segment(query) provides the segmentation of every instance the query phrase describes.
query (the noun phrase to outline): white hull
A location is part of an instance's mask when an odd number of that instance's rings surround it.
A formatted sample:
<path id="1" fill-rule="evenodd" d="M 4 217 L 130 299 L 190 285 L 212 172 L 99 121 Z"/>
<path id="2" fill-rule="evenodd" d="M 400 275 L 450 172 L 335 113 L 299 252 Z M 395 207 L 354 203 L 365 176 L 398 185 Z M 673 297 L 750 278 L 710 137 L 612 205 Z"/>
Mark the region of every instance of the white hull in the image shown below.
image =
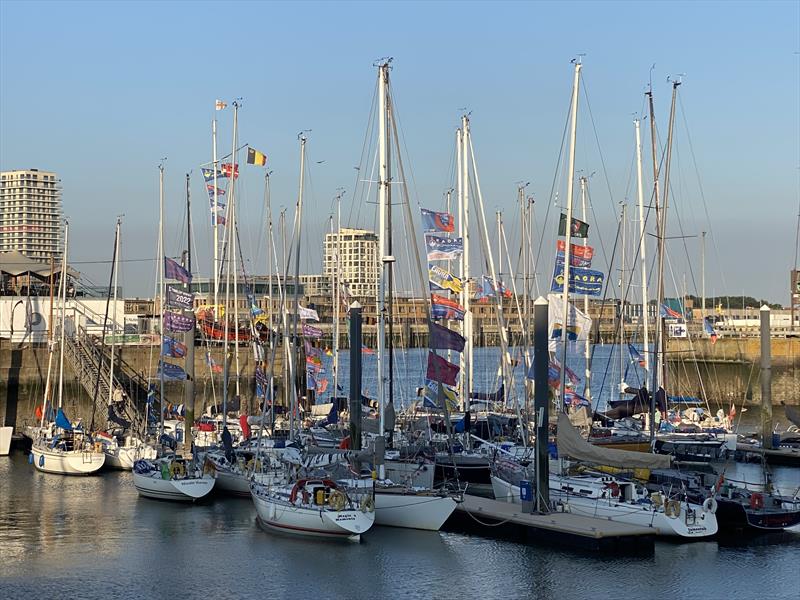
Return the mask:
<path id="1" fill-rule="evenodd" d="M 217 469 L 216 474 L 216 487 L 220 490 L 233 495 L 250 497 L 250 483 L 248 478 L 243 474 L 228 470 Z"/>
<path id="2" fill-rule="evenodd" d="M 50 449 L 34 444 L 31 450 L 34 465 L 37 470 L 47 473 L 73 475 L 84 475 L 96 472 L 104 465 L 106 455 L 101 452 L 79 451 L 63 451 Z"/>
<path id="3" fill-rule="evenodd" d="M 433 463 L 419 464 L 417 462 L 396 460 L 386 460 L 384 464 L 385 474 L 385 478 L 395 483 L 417 488 L 432 489 L 434 485 L 435 466 Z"/>
<path id="4" fill-rule="evenodd" d="M 13 431 L 12 427 L 4 427 L 0 427 L 0 456 L 7 456 L 10 452 L 10 447 Z"/>
<path id="5" fill-rule="evenodd" d="M 668 516 L 662 511 L 655 511 L 651 505 L 638 505 L 620 501 L 614 498 L 590 498 L 564 494 L 557 489 L 557 482 L 551 480 L 550 488 L 550 500 L 560 502 L 566 511 L 584 516 L 606 519 L 656 529 L 658 535 L 688 538 L 702 538 L 714 535 L 718 530 L 718 524 L 715 515 L 704 510 L 699 506 L 692 506 L 696 516 L 693 522 L 687 522 L 686 503 L 681 503 L 680 513 L 673 518 Z M 492 476 L 492 484 L 496 500 L 519 503 L 519 488 L 497 477 Z"/>
<path id="6" fill-rule="evenodd" d="M 377 525 L 427 530 L 438 531 L 453 512 L 458 504 L 451 496 L 442 496 L 422 492 L 418 493 L 412 492 L 385 492 L 376 486 L 375 491 L 375 521 Z"/>
<path id="7" fill-rule="evenodd" d="M 105 452 L 106 458 L 105 467 L 111 469 L 131 470 L 135 461 L 141 459 L 154 460 L 157 454 L 155 449 L 149 446 L 141 445 L 134 447 L 106 447 Z"/>
<path id="8" fill-rule="evenodd" d="M 198 478 L 174 479 L 164 479 L 159 476 L 155 477 L 148 474 L 143 475 L 133 471 L 134 485 L 141 496 L 154 499 L 193 502 L 206 496 L 214 489 L 215 479 L 209 475 Z"/>
<path id="9" fill-rule="evenodd" d="M 266 487 L 254 483 L 251 493 L 257 512 L 260 523 L 272 530 L 294 535 L 340 539 L 352 541 L 360 541 L 360 536 L 371 528 L 375 521 L 375 513 L 362 511 L 356 508 L 352 509 L 333 510 L 322 507 L 298 506 L 276 495 L 272 495 Z"/>

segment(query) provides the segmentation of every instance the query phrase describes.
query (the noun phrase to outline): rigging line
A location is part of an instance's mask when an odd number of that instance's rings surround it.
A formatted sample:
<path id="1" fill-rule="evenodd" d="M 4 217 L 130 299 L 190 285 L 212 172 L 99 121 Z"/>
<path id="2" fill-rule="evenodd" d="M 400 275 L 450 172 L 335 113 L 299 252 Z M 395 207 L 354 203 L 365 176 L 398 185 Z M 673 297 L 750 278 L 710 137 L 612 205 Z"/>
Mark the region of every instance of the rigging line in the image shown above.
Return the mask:
<path id="1" fill-rule="evenodd" d="M 78 261 L 70 260 L 70 265 L 85 264 L 109 264 L 115 262 L 112 260 L 83 261 Z M 157 262 L 157 258 L 142 258 L 138 259 L 128 259 L 116 261 L 120 264 L 131 262 Z M 81 278 L 84 278 L 83 274 Z"/>
<path id="2" fill-rule="evenodd" d="M 364 187 L 360 182 L 361 168 L 366 165 L 366 157 L 371 155 L 372 137 L 372 132 L 376 118 L 378 89 L 377 85 L 373 90 L 362 146 L 358 164 L 355 168 L 355 178 L 353 186 L 353 200 L 350 204 L 350 208 L 347 219 L 348 223 L 352 222 L 353 211 L 358 209 L 359 215 L 361 212 L 360 207 L 363 202 Z"/>
<path id="3" fill-rule="evenodd" d="M 602 149 L 597 131 L 595 122 L 589 99 L 588 88 L 585 75 L 582 77 L 583 83 L 582 88 L 588 111 L 601 163 L 603 173 L 609 195 L 609 199 L 612 209 L 612 215 L 615 211 L 614 200 L 614 196 L 612 192 L 611 185 Z"/>
<path id="4" fill-rule="evenodd" d="M 598 220 L 595 213 L 591 195 L 591 189 L 589 185 L 587 179 L 586 192 L 587 202 L 593 218 L 596 225 L 598 222 Z M 611 269 L 602 236 L 598 235 L 598 239 L 605 263 L 608 270 L 608 276 L 611 277 Z M 616 291 L 614 291 L 614 296 L 616 299 Z"/>

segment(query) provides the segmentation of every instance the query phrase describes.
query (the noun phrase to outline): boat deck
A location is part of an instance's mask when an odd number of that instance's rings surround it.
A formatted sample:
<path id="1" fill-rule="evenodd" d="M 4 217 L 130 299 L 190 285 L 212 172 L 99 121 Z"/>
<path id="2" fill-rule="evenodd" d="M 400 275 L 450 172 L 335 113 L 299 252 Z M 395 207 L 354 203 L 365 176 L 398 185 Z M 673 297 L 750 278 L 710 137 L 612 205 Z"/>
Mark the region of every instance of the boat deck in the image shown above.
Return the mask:
<path id="1" fill-rule="evenodd" d="M 655 529 L 631 525 L 614 521 L 567 513 L 533 514 L 523 512 L 521 505 L 466 494 L 446 525 L 452 528 L 494 536 L 510 537 L 530 543 L 552 543 L 589 550 L 608 549 L 630 553 L 641 553 L 652 552 L 654 548 Z"/>

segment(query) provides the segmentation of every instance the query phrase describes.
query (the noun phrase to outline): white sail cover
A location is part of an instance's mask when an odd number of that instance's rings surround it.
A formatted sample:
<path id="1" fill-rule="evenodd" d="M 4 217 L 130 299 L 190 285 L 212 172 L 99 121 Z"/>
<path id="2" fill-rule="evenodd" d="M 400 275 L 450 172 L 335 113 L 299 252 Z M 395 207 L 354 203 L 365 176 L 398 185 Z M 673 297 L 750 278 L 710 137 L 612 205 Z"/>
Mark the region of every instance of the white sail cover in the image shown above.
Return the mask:
<path id="1" fill-rule="evenodd" d="M 601 465 L 611 466 L 621 468 L 641 468 L 658 469 L 669 468 L 671 464 L 671 456 L 616 449 L 605 448 L 593 445 L 586 441 L 571 424 L 568 416 L 562 412 L 558 418 L 558 429 L 557 446 L 559 455 L 566 455 L 576 460 Z"/>

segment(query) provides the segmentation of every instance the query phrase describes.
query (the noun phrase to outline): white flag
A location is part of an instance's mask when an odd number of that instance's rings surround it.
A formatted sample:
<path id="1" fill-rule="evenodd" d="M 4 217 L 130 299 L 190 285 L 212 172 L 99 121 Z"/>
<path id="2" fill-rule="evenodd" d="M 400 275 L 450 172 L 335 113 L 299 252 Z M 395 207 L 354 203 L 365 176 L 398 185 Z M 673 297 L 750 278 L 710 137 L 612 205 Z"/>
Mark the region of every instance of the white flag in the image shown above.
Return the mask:
<path id="1" fill-rule="evenodd" d="M 549 349 L 554 351 L 561 340 L 563 328 L 563 296 L 550 294 L 548 297 L 549 303 Z M 585 341 L 587 339 L 592 327 L 592 319 L 570 303 L 569 308 L 569 316 L 567 324 L 567 340 L 570 342 Z"/>
<path id="2" fill-rule="evenodd" d="M 227 103 L 221 100 L 217 99 L 215 104 L 215 108 L 217 111 L 225 109 L 227 107 Z"/>
<path id="3" fill-rule="evenodd" d="M 301 320 L 307 320 L 320 321 L 316 310 L 303 307 L 299 305 L 299 316 Z"/>

